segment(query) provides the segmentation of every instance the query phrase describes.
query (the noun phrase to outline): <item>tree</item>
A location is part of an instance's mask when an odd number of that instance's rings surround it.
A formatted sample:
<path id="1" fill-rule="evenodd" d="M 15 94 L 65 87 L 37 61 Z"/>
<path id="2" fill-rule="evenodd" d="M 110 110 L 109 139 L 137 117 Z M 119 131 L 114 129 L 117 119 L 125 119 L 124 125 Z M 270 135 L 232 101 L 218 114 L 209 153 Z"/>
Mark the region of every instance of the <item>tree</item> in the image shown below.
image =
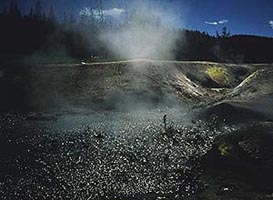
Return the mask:
<path id="1" fill-rule="evenodd" d="M 68 21 L 68 16 L 66 12 L 64 12 L 63 15 L 62 24 L 65 26 L 63 27 L 67 27 Z"/>
<path id="2" fill-rule="evenodd" d="M 8 14 L 6 6 L 5 8 L 4 6 L 2 14 L 5 15 L 7 15 Z"/>
<path id="3" fill-rule="evenodd" d="M 75 14 L 71 13 L 70 12 L 68 20 L 68 24 L 70 29 L 74 29 L 73 28 L 76 23 L 76 20 L 74 15 Z"/>
<path id="4" fill-rule="evenodd" d="M 42 15 L 42 21 L 46 21 L 47 20 L 47 16 L 45 12 L 43 12 Z"/>
<path id="5" fill-rule="evenodd" d="M 225 38 L 229 37 L 230 35 L 229 31 L 228 31 L 227 27 L 223 27 L 222 32 L 222 37 Z"/>
<path id="6" fill-rule="evenodd" d="M 34 17 L 38 19 L 41 19 L 42 17 L 42 9 L 41 5 L 40 0 L 37 0 L 34 7 Z"/>
<path id="7" fill-rule="evenodd" d="M 217 29 L 216 34 L 216 38 L 220 38 L 220 35 Z"/>
<path id="8" fill-rule="evenodd" d="M 10 16 L 19 17 L 21 16 L 21 13 L 19 9 L 18 8 L 17 0 L 12 0 L 11 3 L 9 13 Z"/>
<path id="9" fill-rule="evenodd" d="M 33 18 L 34 16 L 34 10 L 31 6 L 28 16 L 28 17 Z"/>
<path id="10" fill-rule="evenodd" d="M 97 7 L 98 15 L 99 19 L 102 24 L 104 23 L 104 16 L 102 4 L 103 4 L 102 1 L 103 0 L 97 0 Z"/>
<path id="11" fill-rule="evenodd" d="M 64 12 L 63 15 L 62 22 L 61 22 L 63 26 L 67 29 L 72 30 L 74 27 L 75 29 L 75 26 L 77 22 L 77 20 L 75 18 L 73 13 L 69 13 L 69 14 L 66 12 Z"/>
<path id="12" fill-rule="evenodd" d="M 50 9 L 48 14 L 48 18 L 50 22 L 55 24 L 56 22 L 56 18 L 54 10 L 52 6 L 50 6 Z"/>

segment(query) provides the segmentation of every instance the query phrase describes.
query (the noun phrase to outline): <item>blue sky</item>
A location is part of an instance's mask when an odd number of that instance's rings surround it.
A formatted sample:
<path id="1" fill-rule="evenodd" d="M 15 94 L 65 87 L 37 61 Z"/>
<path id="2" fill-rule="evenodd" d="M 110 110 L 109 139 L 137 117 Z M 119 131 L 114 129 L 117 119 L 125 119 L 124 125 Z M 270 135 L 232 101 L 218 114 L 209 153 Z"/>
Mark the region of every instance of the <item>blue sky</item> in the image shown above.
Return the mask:
<path id="1" fill-rule="evenodd" d="M 217 30 L 221 30 L 223 26 L 227 26 L 232 34 L 246 34 L 267 36 L 272 37 L 273 35 L 273 0 L 107 0 L 103 0 L 105 10 L 116 8 L 123 9 L 127 6 L 128 8 L 132 7 L 133 3 L 142 1 L 147 5 L 150 1 L 152 2 L 152 6 L 157 8 L 164 13 L 161 17 L 165 19 L 166 23 L 187 29 L 205 31 L 214 35 Z M 74 13 L 79 14 L 81 9 L 88 7 L 94 7 L 96 3 L 96 0 L 41 0 L 46 11 L 49 7 L 51 4 L 59 15 L 62 15 L 64 11 L 69 12 L 73 11 Z M 35 0 L 18 0 L 18 5 L 26 12 Z M 10 0 L 0 0 L 0 7 L 8 7 Z M 228 23 L 221 24 L 219 21 L 224 21 Z M 272 26 L 270 25 L 270 21 L 272 21 Z"/>
<path id="2" fill-rule="evenodd" d="M 192 25 L 194 29 L 206 30 L 210 32 L 217 28 L 203 23 L 201 22 L 208 21 L 215 21 L 225 19 L 229 20 L 229 23 L 226 24 L 229 28 L 232 34 L 251 34 L 260 35 L 273 36 L 273 30 L 269 23 L 269 22 L 273 17 L 273 0 L 203 0 L 192 0 L 190 4 L 191 15 L 192 19 L 189 20 L 188 26 Z"/>

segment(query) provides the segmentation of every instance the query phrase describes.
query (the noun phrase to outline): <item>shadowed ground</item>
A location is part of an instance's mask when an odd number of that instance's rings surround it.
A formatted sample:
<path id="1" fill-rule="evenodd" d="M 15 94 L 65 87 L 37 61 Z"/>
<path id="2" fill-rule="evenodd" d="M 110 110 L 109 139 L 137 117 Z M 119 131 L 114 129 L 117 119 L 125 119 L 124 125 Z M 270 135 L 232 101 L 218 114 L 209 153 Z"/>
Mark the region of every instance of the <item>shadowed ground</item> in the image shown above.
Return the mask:
<path id="1" fill-rule="evenodd" d="M 3 95 L 1 99 L 0 138 L 0 197 L 4 199 L 175 199 L 263 199 L 270 198 L 271 189 L 258 187 L 256 183 L 272 184 L 270 170 L 262 166 L 269 166 L 273 163 L 270 157 L 272 150 L 271 134 L 272 126 L 272 65 L 235 65 L 201 62 L 183 62 L 136 60 L 121 62 L 78 64 L 3 66 L 0 74 L 1 90 Z M 255 174 L 252 179 L 245 179 L 250 173 Z M 249 171 L 246 175 L 240 171 Z M 260 177 L 259 171 L 265 171 Z M 209 73 L 212 68 L 216 73 Z M 227 76 L 228 82 L 222 81 Z M 167 121 L 162 120 L 165 114 Z"/>

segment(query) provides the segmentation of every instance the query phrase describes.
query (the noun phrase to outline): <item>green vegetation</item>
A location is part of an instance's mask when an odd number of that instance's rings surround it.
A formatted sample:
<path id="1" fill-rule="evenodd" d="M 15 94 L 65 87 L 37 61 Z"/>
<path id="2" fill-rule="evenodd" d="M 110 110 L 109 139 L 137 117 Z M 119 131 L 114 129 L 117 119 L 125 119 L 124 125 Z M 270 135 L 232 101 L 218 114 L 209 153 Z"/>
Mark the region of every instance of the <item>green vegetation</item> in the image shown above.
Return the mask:
<path id="1" fill-rule="evenodd" d="M 224 143 L 222 144 L 218 147 L 219 152 L 221 156 L 228 156 L 230 153 L 231 147 Z"/>
<path id="2" fill-rule="evenodd" d="M 206 72 L 209 77 L 215 82 L 221 86 L 229 86 L 231 83 L 231 76 L 227 70 L 228 69 L 221 67 L 211 66 L 207 68 Z"/>

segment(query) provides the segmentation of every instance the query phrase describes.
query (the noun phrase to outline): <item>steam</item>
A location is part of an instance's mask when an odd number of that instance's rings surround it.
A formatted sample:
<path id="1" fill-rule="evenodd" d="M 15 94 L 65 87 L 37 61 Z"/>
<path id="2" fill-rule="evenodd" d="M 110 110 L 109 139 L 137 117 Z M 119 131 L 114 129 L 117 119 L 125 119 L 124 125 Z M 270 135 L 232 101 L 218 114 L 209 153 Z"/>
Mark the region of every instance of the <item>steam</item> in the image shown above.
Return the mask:
<path id="1" fill-rule="evenodd" d="M 144 62 L 137 62 L 142 59 L 163 60 L 173 60 L 175 56 L 174 52 L 178 35 L 174 29 L 168 25 L 174 24 L 177 18 L 170 13 L 165 9 L 160 8 L 160 5 L 150 5 L 142 1 L 137 3 L 137 5 L 133 5 L 131 9 L 122 14 L 121 20 L 123 20 L 118 28 L 113 30 L 103 30 L 100 35 L 100 39 L 106 47 L 116 59 L 123 60 L 139 60 L 136 62 L 128 62 L 132 66 L 125 71 L 130 77 L 128 81 L 128 86 L 126 90 L 118 87 L 112 87 L 110 92 L 105 97 L 111 106 L 118 110 L 125 110 L 128 112 L 135 112 L 148 110 L 163 107 L 174 107 L 182 109 L 177 101 L 177 97 L 170 94 L 163 90 L 163 86 L 158 83 L 154 83 L 153 81 L 157 82 L 156 78 L 151 74 L 156 74 L 164 79 L 167 73 L 164 72 L 165 66 L 160 62 L 154 67 L 155 65 L 148 61 Z M 168 67 L 168 73 L 174 69 L 170 67 Z M 159 87 L 156 91 L 152 86 Z"/>
<path id="2" fill-rule="evenodd" d="M 152 8 L 144 4 L 142 4 L 137 6 L 130 12 L 129 16 L 126 16 L 123 25 L 117 30 L 102 33 L 100 38 L 106 46 L 117 58 L 124 59 L 173 59 L 173 51 L 175 46 L 175 42 L 177 37 L 174 31 L 170 29 L 170 27 L 165 26 L 164 23 L 173 19 L 170 14 L 165 12 L 158 8 Z"/>

